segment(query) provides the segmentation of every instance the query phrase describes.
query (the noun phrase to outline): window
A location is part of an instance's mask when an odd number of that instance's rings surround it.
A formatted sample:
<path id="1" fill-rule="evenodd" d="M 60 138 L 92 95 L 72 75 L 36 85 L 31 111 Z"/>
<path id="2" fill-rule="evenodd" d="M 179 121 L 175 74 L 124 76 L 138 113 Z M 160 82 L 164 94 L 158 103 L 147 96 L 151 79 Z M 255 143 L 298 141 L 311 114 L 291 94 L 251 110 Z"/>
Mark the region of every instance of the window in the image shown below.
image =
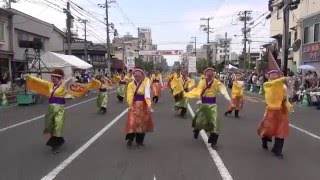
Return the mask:
<path id="1" fill-rule="evenodd" d="M 308 27 L 305 27 L 304 30 L 304 44 L 312 43 L 314 40 L 314 27 L 312 26 Z"/>
<path id="2" fill-rule="evenodd" d="M 4 41 L 4 23 L 1 23 L 0 21 L 0 41 Z"/>
<path id="3" fill-rule="evenodd" d="M 319 37 L 319 24 L 320 23 L 314 25 L 314 42 L 318 42 L 320 40 Z"/>
<path id="4" fill-rule="evenodd" d="M 291 35 L 292 37 L 292 33 L 290 31 L 288 35 L 289 39 L 288 42 L 289 40 L 289 46 L 291 46 L 291 42 L 292 44 L 291 40 L 292 41 Z"/>

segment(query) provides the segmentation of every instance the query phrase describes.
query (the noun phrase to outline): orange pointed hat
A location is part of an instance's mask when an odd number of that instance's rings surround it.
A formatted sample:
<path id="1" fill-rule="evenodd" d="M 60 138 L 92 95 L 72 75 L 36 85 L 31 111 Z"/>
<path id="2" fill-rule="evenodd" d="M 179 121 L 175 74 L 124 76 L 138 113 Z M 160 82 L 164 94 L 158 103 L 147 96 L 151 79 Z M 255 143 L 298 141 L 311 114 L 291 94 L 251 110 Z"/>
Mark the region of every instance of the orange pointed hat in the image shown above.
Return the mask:
<path id="1" fill-rule="evenodd" d="M 268 53 L 268 75 L 273 74 L 281 74 L 281 71 L 272 54 L 271 51 L 266 52 Z"/>

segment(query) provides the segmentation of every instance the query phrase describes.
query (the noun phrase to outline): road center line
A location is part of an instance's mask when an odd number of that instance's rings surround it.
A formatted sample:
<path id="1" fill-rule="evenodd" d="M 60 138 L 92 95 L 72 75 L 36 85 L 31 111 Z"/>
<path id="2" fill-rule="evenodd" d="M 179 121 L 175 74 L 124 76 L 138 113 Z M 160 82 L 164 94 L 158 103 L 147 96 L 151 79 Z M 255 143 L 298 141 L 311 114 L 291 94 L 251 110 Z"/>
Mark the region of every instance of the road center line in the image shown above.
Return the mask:
<path id="1" fill-rule="evenodd" d="M 210 154 L 216 165 L 221 176 L 223 180 L 233 180 L 232 176 L 231 175 L 227 169 L 219 155 L 216 150 L 213 149 L 209 143 L 207 143 L 208 139 L 208 137 L 204 130 L 202 130 L 201 129 L 200 134 L 206 146 L 209 151 Z M 195 114 L 189 103 L 188 105 L 188 109 L 190 113 L 194 118 Z"/>
<path id="2" fill-rule="evenodd" d="M 125 110 L 113 120 L 97 133 L 89 140 L 77 150 L 66 159 L 48 174 L 42 178 L 40 179 L 43 180 L 52 180 L 64 169 L 74 160 L 82 153 L 88 148 L 100 137 L 113 125 L 123 116 L 128 112 L 128 109 Z"/>
<path id="3" fill-rule="evenodd" d="M 38 120 L 46 116 L 45 115 L 44 113 L 43 115 L 41 115 L 37 117 L 33 118 L 29 120 L 24 121 L 20 123 L 15 124 L 4 128 L 0 129 L 0 133 L 10 129 L 15 128 L 22 125 Z M 65 107 L 65 109 L 69 109 L 80 105 L 91 101 L 97 99 L 97 97 L 96 97 L 89 99 L 72 105 L 71 105 L 67 107 Z M 112 91 L 109 93 L 114 93 L 117 91 Z"/>

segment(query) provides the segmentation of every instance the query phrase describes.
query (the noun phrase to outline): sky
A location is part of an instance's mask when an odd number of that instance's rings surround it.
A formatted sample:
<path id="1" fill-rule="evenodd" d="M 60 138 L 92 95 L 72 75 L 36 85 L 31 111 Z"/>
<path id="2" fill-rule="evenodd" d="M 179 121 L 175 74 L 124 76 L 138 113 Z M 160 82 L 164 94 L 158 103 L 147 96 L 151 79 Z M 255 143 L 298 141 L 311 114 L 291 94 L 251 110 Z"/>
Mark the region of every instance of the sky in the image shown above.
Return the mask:
<path id="1" fill-rule="evenodd" d="M 252 51 L 259 51 L 260 46 L 270 41 L 269 34 L 269 22 L 264 18 L 268 13 L 268 0 L 117 0 L 110 4 L 109 13 L 110 22 L 114 24 L 120 35 L 124 35 L 129 33 L 137 37 L 137 31 L 138 27 L 151 27 L 153 43 L 158 45 L 158 49 L 163 50 L 185 50 L 187 44 L 192 41 L 191 37 L 197 37 L 197 48 L 206 43 L 206 33 L 201 30 L 199 26 L 205 22 L 199 20 L 202 18 L 213 17 L 209 24 L 213 28 L 213 33 L 210 34 L 210 40 L 214 40 L 218 36 L 224 36 L 225 32 L 232 38 L 231 47 L 234 52 L 241 53 L 243 46 L 242 42 L 241 29 L 244 23 L 237 21 L 237 16 L 240 11 L 248 10 L 252 10 L 252 21 L 254 25 L 259 24 L 251 30 Z M 105 15 L 105 9 L 98 6 L 98 4 L 104 4 L 105 0 L 70 0 L 86 11 L 84 12 L 73 5 L 76 10 L 70 9 L 76 20 L 74 28 L 78 33 L 80 38 L 83 38 L 84 32 L 84 26 L 77 19 L 85 19 L 89 20 L 88 29 L 88 39 L 94 42 L 101 43 L 105 43 L 106 36 L 105 25 L 103 24 Z M 61 9 L 66 7 L 66 0 L 19 0 L 19 2 L 12 4 L 12 7 L 23 12 L 53 24 L 62 30 L 66 27 L 65 22 L 66 16 Z M 180 57 L 174 56 L 166 57 L 170 66 Z"/>

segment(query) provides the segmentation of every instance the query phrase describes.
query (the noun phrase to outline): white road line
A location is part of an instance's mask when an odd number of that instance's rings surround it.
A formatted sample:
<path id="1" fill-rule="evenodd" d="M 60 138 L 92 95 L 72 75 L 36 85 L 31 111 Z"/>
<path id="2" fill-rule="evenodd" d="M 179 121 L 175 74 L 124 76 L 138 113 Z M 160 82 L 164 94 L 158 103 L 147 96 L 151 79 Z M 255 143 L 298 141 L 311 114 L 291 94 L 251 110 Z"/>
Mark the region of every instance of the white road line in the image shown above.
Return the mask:
<path id="1" fill-rule="evenodd" d="M 4 128 L 0 129 L 0 133 L 10 129 L 15 128 L 22 125 L 38 120 L 46 116 L 45 115 L 44 113 L 43 115 L 41 115 L 32 119 L 24 121 L 25 122 L 18 123 Z M 97 97 L 95 97 L 81 102 L 79 103 L 74 104 L 67 107 L 64 109 L 69 109 L 80 105 L 91 101 L 97 99 Z M 117 91 L 112 91 L 109 93 L 113 93 Z"/>
<path id="2" fill-rule="evenodd" d="M 308 131 L 298 127 L 292 124 L 289 124 L 289 126 L 299 131 L 301 131 L 301 132 L 306 134 L 318 140 L 320 140 L 320 137 L 319 136 L 312 133 Z"/>
<path id="3" fill-rule="evenodd" d="M 201 130 L 200 133 L 201 136 L 204 142 L 208 149 L 210 154 L 216 165 L 221 176 L 223 180 L 233 180 L 232 176 L 231 175 L 227 169 L 219 155 L 216 150 L 213 149 L 209 143 L 207 143 L 208 139 L 208 137 L 205 131 Z M 188 105 L 188 109 L 190 112 L 190 113 L 194 118 L 195 114 L 189 103 Z"/>
<path id="4" fill-rule="evenodd" d="M 153 179 L 156 180 L 156 177 L 155 174 Z"/>
<path id="5" fill-rule="evenodd" d="M 128 109 L 125 110 L 113 120 L 102 129 L 89 140 L 77 150 L 66 159 L 48 174 L 42 178 L 40 179 L 43 180 L 52 180 L 74 160 L 82 153 L 88 148 L 100 137 L 114 124 L 124 115 L 128 112 Z"/>

